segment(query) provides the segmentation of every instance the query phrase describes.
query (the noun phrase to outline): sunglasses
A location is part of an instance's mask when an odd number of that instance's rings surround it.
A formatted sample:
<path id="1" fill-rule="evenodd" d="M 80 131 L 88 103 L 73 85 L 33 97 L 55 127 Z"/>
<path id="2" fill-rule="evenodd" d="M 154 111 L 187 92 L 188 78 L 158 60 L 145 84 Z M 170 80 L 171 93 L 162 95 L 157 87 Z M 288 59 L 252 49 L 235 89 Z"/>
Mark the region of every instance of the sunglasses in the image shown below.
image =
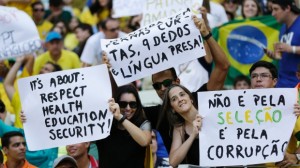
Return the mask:
<path id="1" fill-rule="evenodd" d="M 130 108 L 137 108 L 137 102 L 133 101 L 128 102 L 124 101 L 119 101 L 119 103 L 118 103 L 120 107 L 121 108 L 125 108 L 129 105 Z"/>
<path id="2" fill-rule="evenodd" d="M 39 9 L 37 8 L 32 10 L 36 12 L 39 11 L 43 12 L 45 10 L 43 9 Z"/>
<path id="3" fill-rule="evenodd" d="M 107 30 L 111 32 L 114 32 L 119 30 L 121 28 L 117 27 L 116 28 L 108 29 Z"/>
<path id="4" fill-rule="evenodd" d="M 173 80 L 171 79 L 167 79 L 161 82 L 157 82 L 152 84 L 153 88 L 156 90 L 160 90 L 163 84 L 164 87 L 168 87 L 172 84 Z"/>

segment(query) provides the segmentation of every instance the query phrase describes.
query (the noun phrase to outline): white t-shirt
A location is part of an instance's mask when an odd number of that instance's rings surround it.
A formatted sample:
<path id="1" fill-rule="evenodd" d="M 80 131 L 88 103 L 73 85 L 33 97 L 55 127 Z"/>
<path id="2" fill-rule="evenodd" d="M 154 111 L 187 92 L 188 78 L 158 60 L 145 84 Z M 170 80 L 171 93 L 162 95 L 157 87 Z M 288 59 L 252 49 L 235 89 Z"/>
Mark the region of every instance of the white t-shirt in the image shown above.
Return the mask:
<path id="1" fill-rule="evenodd" d="M 217 3 L 210 1 L 210 14 L 207 15 L 210 27 L 212 28 L 220 26 L 223 24 L 228 22 L 228 20 L 225 10 L 223 6 Z"/>
<path id="2" fill-rule="evenodd" d="M 106 39 L 105 36 L 106 35 L 102 32 L 97 32 L 97 33 L 93 35 L 88 39 L 86 43 L 83 51 L 80 58 L 82 62 L 93 65 L 101 64 L 102 54 L 101 43 L 101 39 Z M 125 33 L 120 31 L 118 37 L 121 37 L 125 35 Z"/>
<path id="3" fill-rule="evenodd" d="M 191 92 L 195 92 L 204 84 L 208 82 L 209 78 L 209 72 L 202 66 L 196 58 L 195 60 L 189 61 L 189 62 L 178 65 L 175 69 L 176 69 L 177 76 L 178 76 L 180 80 L 180 84 L 184 86 L 190 90 Z"/>

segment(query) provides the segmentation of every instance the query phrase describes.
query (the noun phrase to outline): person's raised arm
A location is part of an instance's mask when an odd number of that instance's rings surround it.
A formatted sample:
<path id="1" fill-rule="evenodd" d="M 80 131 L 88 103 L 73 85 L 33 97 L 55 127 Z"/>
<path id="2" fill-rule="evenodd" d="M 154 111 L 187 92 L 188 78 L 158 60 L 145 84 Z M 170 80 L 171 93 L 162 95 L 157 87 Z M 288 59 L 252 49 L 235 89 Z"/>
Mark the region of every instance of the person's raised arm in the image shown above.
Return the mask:
<path id="1" fill-rule="evenodd" d="M 110 65 L 109 58 L 108 59 L 107 55 L 105 51 L 102 51 L 102 64 L 106 64 L 109 72 L 110 82 L 111 80 L 112 95 L 113 95 L 115 94 L 118 87 L 113 77 L 111 72 L 109 70 L 111 67 L 111 63 Z"/>
<path id="2" fill-rule="evenodd" d="M 223 88 L 224 84 L 227 74 L 230 64 L 225 54 L 222 49 L 214 39 L 211 33 L 207 28 L 203 20 L 198 19 L 195 15 L 193 18 L 195 24 L 200 31 L 201 34 L 203 38 L 207 43 L 211 52 L 215 65 L 215 66 L 210 76 L 210 78 L 207 84 L 207 89 L 210 90 L 219 90 Z"/>
<path id="3" fill-rule="evenodd" d="M 196 139 L 198 135 L 201 128 L 202 119 L 200 115 L 197 115 L 195 120 L 193 122 L 193 131 L 189 138 L 183 142 L 181 141 L 183 140 L 182 136 L 184 136 L 183 128 L 182 127 L 184 126 L 176 127 L 173 131 L 173 135 L 172 144 L 169 157 L 169 162 L 172 167 L 176 167 L 183 161 L 192 145 L 194 140 Z"/>
<path id="4" fill-rule="evenodd" d="M 15 78 L 16 80 L 17 73 L 20 68 L 24 62 L 25 58 L 25 56 L 21 56 L 16 59 L 16 61 L 9 71 L 6 77 L 5 76 L 4 84 L 3 82 L 4 86 L 4 87 L 9 99 L 12 100 L 12 98 L 15 92 L 14 84 Z"/>
<path id="5" fill-rule="evenodd" d="M 131 122 L 125 118 L 122 117 L 124 117 L 120 112 L 120 108 L 113 98 L 112 98 L 110 99 L 109 100 L 109 106 L 110 110 L 113 114 L 114 118 L 118 121 L 122 123 L 119 124 L 122 124 L 124 128 L 128 131 L 132 138 L 141 146 L 145 147 L 150 144 L 151 140 L 151 130 L 143 130 L 135 125 Z"/>

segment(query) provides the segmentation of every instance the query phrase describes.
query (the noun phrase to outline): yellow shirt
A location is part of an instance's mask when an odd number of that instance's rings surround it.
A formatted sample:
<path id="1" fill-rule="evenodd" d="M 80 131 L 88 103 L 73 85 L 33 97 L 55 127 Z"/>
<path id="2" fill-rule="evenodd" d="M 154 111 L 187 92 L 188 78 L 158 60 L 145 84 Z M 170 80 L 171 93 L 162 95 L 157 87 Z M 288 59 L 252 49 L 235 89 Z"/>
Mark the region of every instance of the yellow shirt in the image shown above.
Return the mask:
<path id="1" fill-rule="evenodd" d="M 60 65 L 63 70 L 69 69 L 80 68 L 80 62 L 79 58 L 77 54 L 73 52 L 65 50 L 62 50 L 61 55 L 61 57 L 56 61 L 53 60 L 50 55 L 49 51 L 46 52 L 37 57 L 34 64 L 33 73 L 35 75 L 39 74 L 39 73 L 42 68 L 48 61 L 56 64 Z"/>
<path id="2" fill-rule="evenodd" d="M 104 9 L 101 13 L 97 14 L 93 14 L 93 16 L 88 7 L 85 7 L 83 11 L 79 17 L 79 18 L 82 23 L 90 24 L 92 26 L 96 25 L 99 22 L 103 20 L 104 20 L 109 17 L 109 11 L 108 9 Z"/>
<path id="3" fill-rule="evenodd" d="M 0 83 L 0 98 L 3 102 L 5 104 L 6 110 L 7 111 L 11 113 L 11 114 L 15 114 L 15 112 L 13 106 L 12 107 L 11 102 L 8 97 L 4 88 L 3 83 Z"/>
<path id="4" fill-rule="evenodd" d="M 78 39 L 77 39 L 75 34 L 73 33 L 68 33 L 64 39 L 64 45 L 66 49 L 67 47 L 67 49 L 72 51 L 79 43 Z"/>
<path id="5" fill-rule="evenodd" d="M 50 22 L 46 20 L 44 21 L 43 22 L 43 23 L 39 25 L 37 25 L 37 30 L 38 28 L 39 35 L 41 39 L 42 40 L 44 41 L 48 32 L 50 31 L 53 26 L 54 25 Z"/>
<path id="6" fill-rule="evenodd" d="M 32 0 L 28 3 L 25 3 L 20 1 L 20 2 L 15 1 L 13 2 L 9 2 L 8 1 L 7 6 L 14 7 L 18 8 L 18 9 L 23 11 L 25 12 L 30 16 L 32 16 L 32 13 L 31 4 L 37 0 Z"/>

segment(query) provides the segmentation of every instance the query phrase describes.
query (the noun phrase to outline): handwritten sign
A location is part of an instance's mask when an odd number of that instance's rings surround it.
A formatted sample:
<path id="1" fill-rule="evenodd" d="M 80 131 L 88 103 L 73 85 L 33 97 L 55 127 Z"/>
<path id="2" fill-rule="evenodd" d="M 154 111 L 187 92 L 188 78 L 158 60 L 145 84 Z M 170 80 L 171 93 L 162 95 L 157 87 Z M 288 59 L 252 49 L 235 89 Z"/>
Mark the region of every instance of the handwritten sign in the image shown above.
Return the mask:
<path id="1" fill-rule="evenodd" d="M 115 18 L 117 18 L 127 16 L 131 16 L 138 15 L 142 14 L 143 10 L 144 2 L 146 1 L 142 0 L 113 0 L 113 13 L 112 17 Z"/>
<path id="2" fill-rule="evenodd" d="M 30 17 L 24 12 L 15 8 L 0 6 L 0 60 L 29 54 L 40 49 L 42 47 L 39 35 L 36 26 Z"/>
<path id="3" fill-rule="evenodd" d="M 202 128 L 200 132 L 200 166 L 224 166 L 243 165 L 258 164 L 272 162 L 277 162 L 283 160 L 285 150 L 290 138 L 296 121 L 296 117 L 293 113 L 295 104 L 297 100 L 297 90 L 293 88 L 289 89 L 283 89 L 254 89 L 241 91 L 239 90 L 206 92 L 198 93 L 199 101 L 199 112 L 204 118 Z"/>
<path id="4" fill-rule="evenodd" d="M 38 150 L 67 145 L 77 143 L 96 140 L 104 138 L 109 135 L 112 122 L 112 115 L 108 107 L 108 100 L 111 96 L 111 85 L 106 65 L 100 65 L 87 68 L 68 70 L 25 78 L 18 80 L 18 83 L 23 110 L 26 116 L 27 120 L 24 124 L 24 130 L 28 146 L 30 150 Z"/>
<path id="5" fill-rule="evenodd" d="M 182 10 L 187 9 L 185 8 L 190 8 L 193 14 L 199 14 L 198 9 L 202 6 L 203 0 L 182 0 L 178 1 L 162 0 L 145 0 L 143 10 L 143 17 L 141 22 L 141 26 L 144 26 L 155 22 L 164 18 L 169 17 L 177 13 Z"/>
<path id="6" fill-rule="evenodd" d="M 191 17 L 191 12 L 187 9 L 170 18 L 167 18 L 137 30 L 121 38 L 109 40 L 105 39 L 101 39 L 101 47 L 107 54 L 110 59 L 110 62 L 112 66 L 111 71 L 116 82 L 120 86 L 141 78 L 148 76 L 152 74 L 174 66 L 197 58 L 205 55 L 205 51 L 202 39 L 199 31 L 196 27 Z"/>

